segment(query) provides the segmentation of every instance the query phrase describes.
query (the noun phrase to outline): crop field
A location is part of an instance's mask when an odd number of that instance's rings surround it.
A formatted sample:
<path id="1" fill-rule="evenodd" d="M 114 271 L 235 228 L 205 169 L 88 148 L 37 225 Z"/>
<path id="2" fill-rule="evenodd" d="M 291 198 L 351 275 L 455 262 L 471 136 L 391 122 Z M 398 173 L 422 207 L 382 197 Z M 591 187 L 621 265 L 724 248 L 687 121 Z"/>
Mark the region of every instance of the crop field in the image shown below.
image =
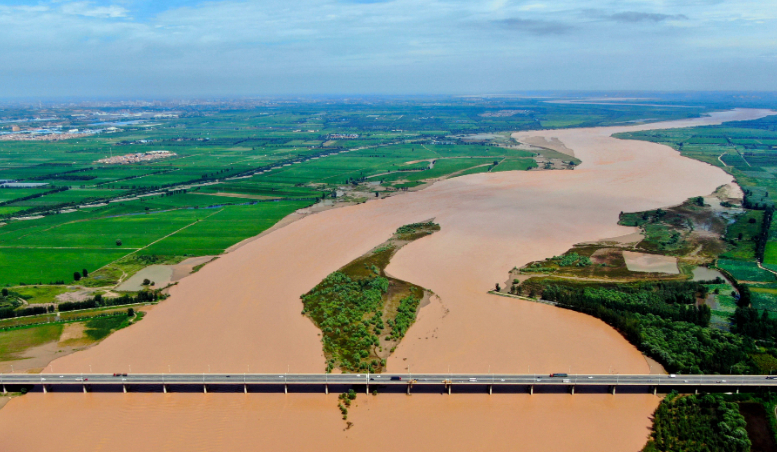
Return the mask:
<path id="1" fill-rule="evenodd" d="M 97 215 L 89 217 L 82 212 L 52 216 L 47 224 L 37 225 L 33 222 L 21 222 L 8 226 L 17 226 L 16 230 L 3 231 L 0 235 L 0 284 L 5 285 L 47 283 L 55 281 L 73 282 L 73 273 L 84 268 L 94 271 L 129 253 L 192 256 L 197 255 L 218 254 L 235 243 L 260 233 L 291 212 L 308 205 L 310 201 L 285 201 L 261 202 L 251 205 L 222 206 L 214 208 L 173 208 L 177 206 L 155 204 L 151 199 L 140 203 L 147 207 L 170 209 L 120 215 Z M 203 201 L 212 198 L 221 202 L 236 201 L 232 197 L 202 196 Z M 201 197 L 194 195 L 176 195 L 160 199 L 189 196 L 197 200 Z"/>
<path id="2" fill-rule="evenodd" d="M 535 153 L 503 146 L 516 144 L 508 137 L 511 131 L 556 127 L 611 125 L 648 117 L 660 120 L 697 116 L 704 107 L 685 109 L 630 106 L 594 106 L 551 104 L 531 99 L 394 103 L 389 101 L 361 105 L 329 103 L 255 105 L 242 108 L 192 109 L 176 112 L 171 118 L 121 122 L 113 130 L 63 141 L 3 141 L 0 145 L 0 178 L 27 183 L 48 183 L 44 188 L 0 189 L 0 240 L 0 285 L 73 283 L 73 273 L 87 268 L 91 273 L 130 254 L 166 261 L 188 256 L 213 255 L 264 230 L 288 214 L 324 198 L 339 196 L 360 202 L 381 184 L 383 190 L 394 191 L 420 185 L 429 180 L 490 171 L 521 171 L 533 167 Z M 100 118 L 78 119 L 67 108 L 35 113 L 61 119 L 40 126 L 87 129 L 115 124 Z M 175 154 L 165 158 L 122 164 L 98 164 L 98 160 L 159 150 Z M 114 281 L 128 269 L 119 264 L 103 271 L 106 281 Z M 156 111 L 150 107 L 137 109 L 151 118 Z M 504 110 L 515 110 L 509 117 L 491 114 Z M 91 279 L 80 284 L 99 284 Z M 467 139 L 468 134 L 486 138 Z"/>

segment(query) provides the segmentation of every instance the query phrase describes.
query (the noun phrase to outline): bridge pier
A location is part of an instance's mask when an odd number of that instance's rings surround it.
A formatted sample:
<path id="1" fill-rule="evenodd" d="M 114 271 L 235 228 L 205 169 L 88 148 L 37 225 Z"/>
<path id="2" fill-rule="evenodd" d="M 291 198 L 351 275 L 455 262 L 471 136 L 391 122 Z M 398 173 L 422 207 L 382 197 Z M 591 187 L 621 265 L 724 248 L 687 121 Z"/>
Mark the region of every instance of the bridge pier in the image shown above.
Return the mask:
<path id="1" fill-rule="evenodd" d="M 84 393 L 88 393 L 87 386 L 85 383 L 83 386 L 83 391 Z"/>
<path id="2" fill-rule="evenodd" d="M 5 384 L 2 385 L 3 393 L 4 395 L 8 393 L 7 392 Z"/>
<path id="3" fill-rule="evenodd" d="M 325 384 L 325 394 L 327 395 L 329 394 L 328 385 L 329 384 Z"/>
<path id="4" fill-rule="evenodd" d="M 407 386 L 407 395 L 410 395 L 411 393 L 411 386 L 413 386 L 409 383 Z"/>
<path id="5" fill-rule="evenodd" d="M 248 393 L 247 384 L 244 384 L 244 393 L 246 394 Z"/>
<path id="6" fill-rule="evenodd" d="M 166 395 L 167 391 L 167 385 L 165 384 L 162 385 L 163 389 L 163 393 L 165 393 Z"/>
<path id="7" fill-rule="evenodd" d="M 492 395 L 492 386 L 494 385 L 488 385 L 489 396 L 490 395 Z"/>
<path id="8" fill-rule="evenodd" d="M 369 395 L 369 383 L 367 383 L 366 386 L 366 390 L 365 394 Z"/>
<path id="9" fill-rule="evenodd" d="M 43 392 L 44 394 L 47 393 L 47 389 L 45 384 L 42 385 Z"/>
<path id="10" fill-rule="evenodd" d="M 533 385 L 529 385 L 529 391 L 530 395 L 533 395 Z"/>
<path id="11" fill-rule="evenodd" d="M 127 391 L 127 388 L 125 384 L 122 385 L 123 390 L 123 394 L 124 392 L 126 395 Z"/>
<path id="12" fill-rule="evenodd" d="M 288 385 L 286 384 L 284 384 L 284 393 L 287 394 L 288 394 Z"/>
<path id="13" fill-rule="evenodd" d="M 203 384 L 203 389 L 204 393 L 205 393 L 209 392 L 207 390 L 207 385 Z"/>
<path id="14" fill-rule="evenodd" d="M 613 385 L 610 387 L 610 391 L 612 395 L 615 395 L 616 393 L 616 387 L 617 386 Z"/>
<path id="15" fill-rule="evenodd" d="M 447 387 L 448 396 L 449 395 L 451 395 L 452 391 L 452 384 L 448 384 Z"/>
<path id="16" fill-rule="evenodd" d="M 698 388 L 699 387 L 695 388 L 695 392 L 694 392 L 697 396 L 698 394 Z"/>
<path id="17" fill-rule="evenodd" d="M 652 392 L 654 396 L 657 395 L 657 386 L 653 386 L 653 388 Z"/>
<path id="18" fill-rule="evenodd" d="M 570 387 L 570 391 L 571 395 L 574 395 L 575 391 L 575 386 L 573 385 L 571 386 Z"/>
<path id="19" fill-rule="evenodd" d="M 739 394 L 739 389 L 737 386 L 736 390 L 736 394 Z"/>

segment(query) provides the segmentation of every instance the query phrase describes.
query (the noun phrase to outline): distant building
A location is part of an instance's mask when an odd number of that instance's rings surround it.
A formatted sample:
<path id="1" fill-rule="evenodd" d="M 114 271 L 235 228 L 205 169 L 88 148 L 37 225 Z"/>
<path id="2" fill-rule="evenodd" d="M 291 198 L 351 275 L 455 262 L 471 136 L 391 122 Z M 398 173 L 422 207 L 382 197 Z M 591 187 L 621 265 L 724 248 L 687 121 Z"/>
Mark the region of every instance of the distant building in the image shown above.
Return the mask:
<path id="1" fill-rule="evenodd" d="M 165 150 L 155 150 L 142 153 L 129 154 L 104 158 L 96 161 L 95 163 L 110 164 L 129 164 L 155 160 L 175 156 L 178 154 Z"/>
<path id="2" fill-rule="evenodd" d="M 334 134 L 329 134 L 328 137 L 330 139 L 355 139 L 359 138 L 359 134 L 343 134 L 338 133 Z"/>

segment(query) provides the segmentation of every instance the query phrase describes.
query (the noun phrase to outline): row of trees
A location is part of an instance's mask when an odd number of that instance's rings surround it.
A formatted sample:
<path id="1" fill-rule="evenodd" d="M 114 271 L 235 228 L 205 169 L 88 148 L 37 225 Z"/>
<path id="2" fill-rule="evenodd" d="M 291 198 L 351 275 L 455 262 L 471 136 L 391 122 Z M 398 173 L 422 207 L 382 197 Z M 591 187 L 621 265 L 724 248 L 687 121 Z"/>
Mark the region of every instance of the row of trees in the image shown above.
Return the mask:
<path id="1" fill-rule="evenodd" d="M 54 311 L 54 306 L 32 306 L 25 308 L 19 309 L 9 308 L 0 308 L 0 319 L 4 319 L 11 318 L 50 313 Z"/>
<path id="2" fill-rule="evenodd" d="M 774 206 L 770 205 L 765 210 L 762 220 L 762 226 L 756 241 L 756 258 L 759 262 L 763 262 L 766 245 L 768 241 L 774 210 Z"/>
<path id="3" fill-rule="evenodd" d="M 164 297 L 157 291 L 144 290 L 140 292 L 135 296 L 125 294 L 120 297 L 110 298 L 104 298 L 100 293 L 87 300 L 78 302 L 68 302 L 60 303 L 57 307 L 60 312 L 111 306 L 116 306 L 150 302 L 154 302 L 159 300 Z"/>

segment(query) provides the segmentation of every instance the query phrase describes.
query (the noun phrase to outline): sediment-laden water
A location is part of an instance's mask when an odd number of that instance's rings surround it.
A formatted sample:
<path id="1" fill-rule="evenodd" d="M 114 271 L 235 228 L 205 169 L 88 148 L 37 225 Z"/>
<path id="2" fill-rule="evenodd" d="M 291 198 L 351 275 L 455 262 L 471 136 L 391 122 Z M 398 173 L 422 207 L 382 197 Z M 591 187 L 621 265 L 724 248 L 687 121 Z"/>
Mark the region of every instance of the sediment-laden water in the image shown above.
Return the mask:
<path id="1" fill-rule="evenodd" d="M 557 138 L 584 162 L 574 171 L 512 172 L 473 175 L 439 182 L 426 190 L 308 216 L 249 243 L 210 264 L 172 289 L 173 296 L 152 310 L 141 323 L 113 335 L 97 346 L 52 362 L 53 372 L 120 372 L 321 372 L 324 364 L 318 330 L 301 313 L 300 297 L 333 271 L 387 239 L 400 225 L 435 218 L 442 231 L 403 247 L 386 270 L 394 276 L 433 290 L 438 296 L 423 311 L 387 364 L 391 372 L 411 371 L 648 373 L 647 361 L 615 331 L 595 319 L 574 312 L 486 294 L 514 266 L 561 253 L 575 243 L 628 234 L 634 230 L 615 225 L 620 211 L 639 211 L 680 203 L 688 197 L 707 194 L 733 179 L 718 168 L 682 157 L 670 148 L 646 142 L 622 141 L 609 137 L 615 132 L 700 125 L 765 116 L 763 110 L 736 110 L 698 119 L 636 126 L 520 133 L 515 136 Z M 339 416 L 335 394 L 49 394 L 30 394 L 12 401 L 0 411 L 3 450 L 213 450 L 580 450 L 639 450 L 648 435 L 649 417 L 659 400 L 651 395 L 420 395 L 383 394 L 377 397 L 360 395 L 348 418 L 354 425 L 348 431 Z"/>

